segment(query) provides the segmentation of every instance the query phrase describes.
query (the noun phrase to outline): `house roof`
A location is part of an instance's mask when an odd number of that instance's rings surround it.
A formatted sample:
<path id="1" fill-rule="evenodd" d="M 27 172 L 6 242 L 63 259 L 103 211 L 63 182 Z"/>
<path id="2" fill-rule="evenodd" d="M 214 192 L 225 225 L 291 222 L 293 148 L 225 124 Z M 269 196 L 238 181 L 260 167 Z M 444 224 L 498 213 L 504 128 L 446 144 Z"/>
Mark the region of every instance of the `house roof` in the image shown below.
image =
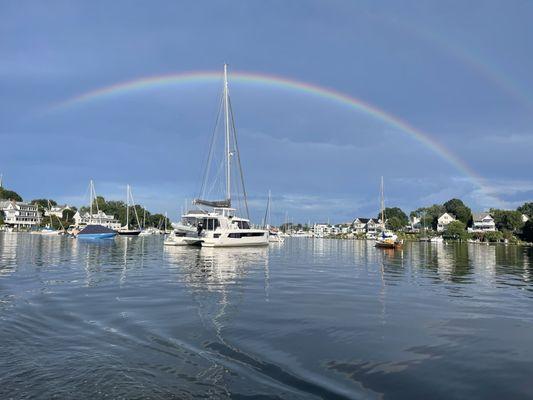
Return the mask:
<path id="1" fill-rule="evenodd" d="M 379 223 L 379 220 L 374 218 L 357 218 L 354 220 L 354 224 L 357 221 L 362 222 L 360 223 L 366 224 L 371 221 L 374 223 Z"/>
<path id="2" fill-rule="evenodd" d="M 478 213 L 473 213 L 473 220 L 476 221 L 481 221 L 487 217 L 487 216 L 491 218 L 492 220 L 492 217 L 490 213 L 486 212 L 482 212 Z"/>
<path id="3" fill-rule="evenodd" d="M 445 215 L 447 215 L 453 218 L 454 219 L 456 219 L 456 216 L 454 214 L 446 212 L 447 213 L 442 213 L 444 214 L 440 215 L 438 219 L 440 219 Z"/>

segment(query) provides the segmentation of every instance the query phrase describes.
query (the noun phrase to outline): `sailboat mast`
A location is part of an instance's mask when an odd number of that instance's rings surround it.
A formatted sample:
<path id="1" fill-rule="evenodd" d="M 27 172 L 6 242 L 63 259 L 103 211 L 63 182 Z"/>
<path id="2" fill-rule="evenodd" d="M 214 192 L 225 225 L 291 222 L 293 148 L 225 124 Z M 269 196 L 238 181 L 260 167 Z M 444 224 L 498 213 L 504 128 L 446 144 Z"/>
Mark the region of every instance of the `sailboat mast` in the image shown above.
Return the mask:
<path id="1" fill-rule="evenodd" d="M 90 193 L 90 219 L 94 218 L 93 217 L 93 181 L 91 178 L 90 183 L 90 189 L 89 187 Z"/>
<path id="2" fill-rule="evenodd" d="M 381 176 L 381 201 L 380 205 L 381 209 L 381 222 L 385 227 L 384 212 L 384 189 L 383 176 Z"/>
<path id="3" fill-rule="evenodd" d="M 52 229 L 53 225 L 52 215 L 51 208 L 51 203 L 49 199 L 47 200 L 48 204 L 48 207 L 50 219 L 50 226 Z"/>
<path id="4" fill-rule="evenodd" d="M 127 213 L 126 218 L 127 216 L 126 223 L 126 229 L 129 229 L 129 207 L 130 191 L 130 187 L 128 183 L 127 188 Z"/>
<path id="5" fill-rule="evenodd" d="M 268 197 L 268 213 L 266 223 L 269 228 L 270 228 L 271 218 L 271 191 L 269 188 Z"/>
<path id="6" fill-rule="evenodd" d="M 231 162 L 230 139 L 230 132 L 229 109 L 229 96 L 228 85 L 227 68 L 227 64 L 224 64 L 224 102 L 225 124 L 225 142 L 226 164 L 226 199 L 231 200 Z"/>

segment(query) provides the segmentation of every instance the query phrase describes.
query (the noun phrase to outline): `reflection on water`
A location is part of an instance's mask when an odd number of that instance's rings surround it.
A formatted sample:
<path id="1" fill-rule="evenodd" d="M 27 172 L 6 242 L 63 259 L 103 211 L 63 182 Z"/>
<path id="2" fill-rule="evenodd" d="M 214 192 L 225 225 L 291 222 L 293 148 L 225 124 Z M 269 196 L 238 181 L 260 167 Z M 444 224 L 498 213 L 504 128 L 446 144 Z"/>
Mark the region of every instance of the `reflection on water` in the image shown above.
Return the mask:
<path id="1" fill-rule="evenodd" d="M 259 267 L 268 269 L 268 249 L 264 247 L 248 247 L 222 248 L 218 249 L 212 248 L 192 248 L 181 246 L 166 246 L 164 249 L 166 258 L 171 266 L 183 268 L 189 284 L 193 286 L 201 286 L 209 290 L 220 288 L 226 285 L 234 284 L 240 279 L 244 277 L 249 269 Z"/>
<path id="2" fill-rule="evenodd" d="M 265 248 L 238 248 L 216 249 L 163 246 L 161 237 L 119 238 L 101 241 L 79 241 L 63 237 L 2 233 L 0 243 L 0 398 L 104 398 L 243 398 L 261 395 L 266 398 L 524 398 L 533 396 L 529 378 L 533 372 L 533 301 L 531 275 L 533 249 L 500 245 L 407 243 L 402 251 L 374 249 L 372 242 L 289 238 L 284 244 Z"/>

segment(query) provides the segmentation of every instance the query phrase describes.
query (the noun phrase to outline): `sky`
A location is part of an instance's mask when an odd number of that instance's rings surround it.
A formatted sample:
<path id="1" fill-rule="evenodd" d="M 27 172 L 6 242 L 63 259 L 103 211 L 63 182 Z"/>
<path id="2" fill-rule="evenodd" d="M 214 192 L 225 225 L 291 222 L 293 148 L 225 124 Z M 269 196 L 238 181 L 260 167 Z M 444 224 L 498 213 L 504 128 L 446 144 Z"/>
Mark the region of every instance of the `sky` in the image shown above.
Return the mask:
<path id="1" fill-rule="evenodd" d="M 167 212 L 175 220 L 185 203 L 198 195 L 209 142 L 215 122 L 222 78 L 164 81 L 71 101 L 88 93 L 128 82 L 170 75 L 204 72 L 222 73 L 223 63 L 229 64 L 230 91 L 252 219 L 258 223 L 264 213 L 268 191 L 272 192 L 272 224 L 287 219 L 297 222 L 342 222 L 378 214 L 380 177 L 385 177 L 385 206 L 398 206 L 406 211 L 460 197 L 476 212 L 492 207 L 513 208 L 533 199 L 533 1 L 307 1 L 23 1 L 0 0 L 0 172 L 4 177 L 4 186 L 21 194 L 24 199 L 47 198 L 78 206 L 88 203 L 88 180 L 94 179 L 98 194 L 108 199 L 124 199 L 126 184 L 131 184 L 136 202 L 155 212 Z M 269 78 L 243 79 L 246 74 Z"/>

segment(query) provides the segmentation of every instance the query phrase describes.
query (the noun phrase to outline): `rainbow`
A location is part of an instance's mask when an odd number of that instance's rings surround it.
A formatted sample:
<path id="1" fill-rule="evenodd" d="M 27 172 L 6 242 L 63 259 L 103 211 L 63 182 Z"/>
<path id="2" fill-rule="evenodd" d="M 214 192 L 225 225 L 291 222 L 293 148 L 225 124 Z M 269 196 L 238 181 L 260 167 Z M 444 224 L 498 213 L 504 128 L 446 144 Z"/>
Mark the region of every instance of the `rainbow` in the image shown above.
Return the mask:
<path id="1" fill-rule="evenodd" d="M 390 26 L 395 26 L 402 31 L 410 34 L 417 39 L 422 40 L 431 45 L 438 48 L 468 68 L 478 76 L 483 78 L 529 111 L 533 111 L 533 103 L 530 97 L 521 87 L 521 85 L 496 69 L 488 63 L 484 62 L 481 58 L 470 50 L 463 47 L 465 44 L 459 44 L 452 41 L 448 38 L 437 34 L 434 30 L 425 29 L 419 25 L 402 23 L 400 20 L 393 20 L 387 19 L 386 21 Z"/>
<path id="2" fill-rule="evenodd" d="M 394 127 L 433 151 L 466 176 L 484 192 L 488 194 L 483 178 L 442 144 L 428 134 L 414 127 L 407 122 L 365 101 L 333 89 L 279 76 L 239 71 L 230 73 L 231 81 L 245 84 L 264 85 L 285 90 L 299 92 L 343 105 L 364 113 Z M 58 111 L 103 99 L 108 99 L 129 94 L 176 85 L 207 83 L 221 83 L 222 76 L 221 72 L 203 71 L 193 71 L 148 77 L 122 82 L 87 92 L 48 107 L 48 112 Z"/>

